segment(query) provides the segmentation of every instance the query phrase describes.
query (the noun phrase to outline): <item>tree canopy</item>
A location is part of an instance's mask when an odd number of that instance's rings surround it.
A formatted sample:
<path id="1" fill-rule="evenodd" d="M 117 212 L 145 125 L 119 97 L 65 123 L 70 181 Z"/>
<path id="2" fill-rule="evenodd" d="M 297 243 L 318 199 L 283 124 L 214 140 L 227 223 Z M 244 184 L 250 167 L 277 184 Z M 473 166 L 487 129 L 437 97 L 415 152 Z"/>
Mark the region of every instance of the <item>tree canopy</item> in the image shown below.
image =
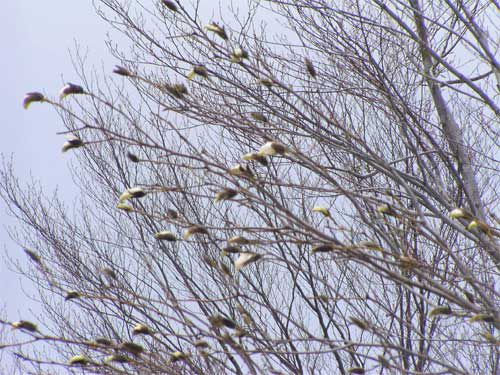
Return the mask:
<path id="1" fill-rule="evenodd" d="M 499 344 L 500 314 L 499 276 L 500 262 L 499 176 L 500 6 L 496 0 L 460 1 L 322 0 L 222 2 L 218 7 L 211 2 L 98 0 L 96 13 L 130 40 L 130 49 L 107 43 L 118 64 L 104 73 L 88 68 L 83 57 L 74 63 L 81 81 L 66 84 L 58 94 L 33 91 L 24 96 L 23 107 L 35 112 L 40 104 L 58 111 L 66 140 L 61 150 L 75 155 L 72 171 L 80 193 L 77 206 L 69 207 L 56 196 L 49 198 L 36 183 L 20 184 L 13 165 L 5 162 L 0 172 L 0 195 L 20 224 L 11 235 L 28 256 L 20 269 L 38 288 L 44 311 L 44 321 L 0 320 L 4 327 L 11 326 L 16 334 L 2 347 L 18 359 L 19 370 L 42 374 L 48 369 L 63 373 L 144 374 L 497 374 L 500 370 Z"/>

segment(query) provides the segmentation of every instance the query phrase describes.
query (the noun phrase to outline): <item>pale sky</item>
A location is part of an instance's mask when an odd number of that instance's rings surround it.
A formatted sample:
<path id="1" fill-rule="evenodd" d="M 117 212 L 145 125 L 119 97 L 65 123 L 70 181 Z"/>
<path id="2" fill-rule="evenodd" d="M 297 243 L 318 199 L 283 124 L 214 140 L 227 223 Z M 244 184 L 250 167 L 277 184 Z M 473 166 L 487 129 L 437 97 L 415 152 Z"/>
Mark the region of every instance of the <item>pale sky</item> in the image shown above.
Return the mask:
<path id="1" fill-rule="evenodd" d="M 17 177 L 22 181 L 29 181 L 30 174 L 42 184 L 49 196 L 57 186 L 59 194 L 70 204 L 77 198 L 77 191 L 73 186 L 68 166 L 72 159 L 72 154 L 61 154 L 61 146 L 66 138 L 55 134 L 63 129 L 60 119 L 48 105 L 33 103 L 28 111 L 23 109 L 22 102 L 24 94 L 31 91 L 40 91 L 55 98 L 64 81 L 79 83 L 71 62 L 70 50 L 74 50 L 76 40 L 83 49 L 88 48 L 88 63 L 100 68 L 102 64 L 111 70 L 116 62 L 106 51 L 105 40 L 109 28 L 94 12 L 91 1 L 48 0 L 43 2 L 35 1 L 4 1 L 0 18 L 0 44 L 2 48 L 0 89 L 0 108 L 2 115 L 0 142 L 0 153 L 8 159 L 12 156 Z M 32 303 L 21 293 L 21 287 L 30 290 L 30 284 L 8 270 L 5 263 L 6 253 L 22 262 L 28 261 L 21 248 L 10 241 L 5 227 L 14 223 L 7 215 L 6 207 L 0 199 L 0 313 L 5 306 L 8 320 L 29 319 L 33 318 L 28 310 Z"/>

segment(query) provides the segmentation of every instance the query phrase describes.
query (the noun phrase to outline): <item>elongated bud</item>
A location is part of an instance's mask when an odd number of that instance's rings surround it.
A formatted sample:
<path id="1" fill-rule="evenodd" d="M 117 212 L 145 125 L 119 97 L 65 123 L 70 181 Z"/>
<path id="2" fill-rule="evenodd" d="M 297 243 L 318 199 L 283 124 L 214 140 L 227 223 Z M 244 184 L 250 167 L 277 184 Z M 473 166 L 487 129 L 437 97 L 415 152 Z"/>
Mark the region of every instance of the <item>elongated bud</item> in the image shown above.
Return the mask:
<path id="1" fill-rule="evenodd" d="M 338 250 L 341 248 L 337 245 L 333 244 L 319 244 L 321 245 L 317 245 L 312 248 L 312 253 L 323 253 Z"/>
<path id="2" fill-rule="evenodd" d="M 177 220 L 179 217 L 179 216 L 178 212 L 172 209 L 167 209 L 166 217 L 169 219 L 173 220 Z"/>
<path id="3" fill-rule="evenodd" d="M 109 268 L 103 268 L 101 271 L 105 276 L 111 279 L 115 280 L 117 277 L 115 271 Z"/>
<path id="4" fill-rule="evenodd" d="M 42 263 L 41 262 L 41 257 L 37 253 L 32 250 L 25 248 L 24 247 L 24 251 L 32 261 L 38 264 Z"/>
<path id="5" fill-rule="evenodd" d="M 81 94 L 85 94 L 84 88 L 76 84 L 68 83 L 60 90 L 60 99 L 64 99 L 66 96 L 70 95 Z"/>
<path id="6" fill-rule="evenodd" d="M 239 270 L 243 268 L 250 264 L 255 262 L 262 258 L 262 255 L 256 253 L 250 252 L 242 252 L 234 264 L 236 271 L 241 271 Z"/>
<path id="7" fill-rule="evenodd" d="M 42 93 L 38 92 L 30 92 L 24 95 L 23 104 L 24 109 L 28 109 L 31 103 L 36 102 L 44 102 L 45 100 L 44 96 Z"/>
<path id="8" fill-rule="evenodd" d="M 266 157 L 263 155 L 253 152 L 255 153 L 248 153 L 244 155 L 243 155 L 242 159 L 246 161 L 256 161 L 260 163 L 262 165 L 266 167 L 267 167 L 269 163 Z"/>
<path id="9" fill-rule="evenodd" d="M 177 12 L 178 10 L 177 6 L 173 1 L 167 0 L 162 0 L 161 2 L 165 7 L 174 12 Z"/>
<path id="10" fill-rule="evenodd" d="M 194 342 L 194 346 L 199 349 L 203 349 L 208 348 L 210 347 L 209 343 L 203 340 L 198 340 Z"/>
<path id="11" fill-rule="evenodd" d="M 81 297 L 81 294 L 77 291 L 72 290 L 74 291 L 68 291 L 65 296 L 65 301 L 67 301 L 73 299 L 77 299 Z"/>
<path id="12" fill-rule="evenodd" d="M 472 215 L 464 209 L 462 208 L 457 208 L 450 211 L 449 216 L 453 219 L 457 219 L 462 218 L 467 219 L 472 218 Z"/>
<path id="13" fill-rule="evenodd" d="M 371 241 L 361 241 L 354 246 L 359 249 L 366 249 L 370 250 L 383 251 L 383 249 L 380 245 L 375 242 Z"/>
<path id="14" fill-rule="evenodd" d="M 138 157 L 134 154 L 130 152 L 127 152 L 127 157 L 130 161 L 134 163 L 138 163 L 140 161 Z"/>
<path id="15" fill-rule="evenodd" d="M 134 208 L 131 206 L 127 204 L 123 203 L 118 203 L 116 207 L 117 209 L 122 210 L 127 212 L 131 212 L 134 211 Z"/>
<path id="16" fill-rule="evenodd" d="M 474 220 L 470 222 L 467 227 L 467 230 L 471 231 L 476 228 L 482 232 L 486 233 L 490 233 L 491 231 L 490 227 L 485 223 L 479 220 Z"/>
<path id="17" fill-rule="evenodd" d="M 236 236 L 232 237 L 227 241 L 229 245 L 247 245 L 251 243 L 252 241 L 242 236 Z"/>
<path id="18" fill-rule="evenodd" d="M 226 327 L 232 329 L 236 329 L 237 325 L 234 321 L 228 318 L 221 315 L 213 315 L 215 316 L 210 316 L 208 319 L 210 323 L 213 327 L 218 328 Z"/>
<path id="19" fill-rule="evenodd" d="M 226 40 L 228 39 L 228 37 L 226 33 L 224 28 L 220 26 L 216 23 L 214 22 L 212 22 L 206 26 L 205 27 L 206 30 L 214 33 L 220 37 L 221 39 Z"/>
<path id="20" fill-rule="evenodd" d="M 268 156 L 283 155 L 288 151 L 286 146 L 283 145 L 277 142 L 272 141 L 264 144 L 260 149 L 258 153 L 263 156 Z"/>
<path id="21" fill-rule="evenodd" d="M 187 360 L 188 359 L 190 355 L 188 353 L 184 353 L 179 351 L 174 352 L 170 353 L 171 358 L 171 362 L 174 363 L 178 361 L 185 360 Z"/>
<path id="22" fill-rule="evenodd" d="M 192 226 L 187 229 L 186 230 L 183 236 L 183 239 L 186 240 L 190 238 L 191 236 L 196 235 L 207 235 L 209 234 L 208 230 L 204 227 L 200 225 L 195 225 L 193 226 Z"/>
<path id="23" fill-rule="evenodd" d="M 140 198 L 144 197 L 147 193 L 146 192 L 143 188 L 139 187 L 133 187 L 135 188 L 130 188 L 125 190 L 122 194 L 119 199 L 119 202 L 123 202 L 134 198 Z"/>
<path id="24" fill-rule="evenodd" d="M 262 78 L 258 80 L 259 83 L 264 86 L 268 88 L 272 87 L 274 83 L 273 79 L 269 78 Z"/>
<path id="25" fill-rule="evenodd" d="M 324 207 L 320 206 L 316 206 L 312 208 L 313 213 L 314 212 L 318 212 L 322 214 L 326 217 L 331 217 L 331 215 L 328 209 Z"/>
<path id="26" fill-rule="evenodd" d="M 361 367 L 352 367 L 347 370 L 349 374 L 365 374 L 365 369 Z"/>
<path id="27" fill-rule="evenodd" d="M 236 246 L 227 246 L 222 249 L 223 252 L 230 254 L 234 254 L 243 252 L 243 251 L 240 247 Z"/>
<path id="28" fill-rule="evenodd" d="M 120 349 L 131 354 L 135 356 L 140 356 L 141 354 L 144 350 L 143 346 L 140 345 L 132 342 L 124 342 L 119 345 L 119 349 Z"/>
<path id="29" fill-rule="evenodd" d="M 383 205 L 379 205 L 376 210 L 383 215 L 394 216 L 396 215 L 396 213 L 392 207 L 388 204 L 381 204 Z"/>
<path id="30" fill-rule="evenodd" d="M 76 355 L 70 358 L 68 362 L 69 365 L 72 366 L 85 366 L 89 364 L 90 363 L 90 359 L 86 356 L 82 354 L 78 355 Z"/>
<path id="31" fill-rule="evenodd" d="M 199 76 L 203 78 L 208 78 L 208 72 L 206 68 L 202 65 L 196 65 L 198 66 L 194 66 L 188 74 L 187 76 L 189 80 L 193 79 L 195 76 Z"/>
<path id="32" fill-rule="evenodd" d="M 170 85 L 166 85 L 165 87 L 168 92 L 173 96 L 178 99 L 182 99 L 188 94 L 188 90 L 184 84 L 174 84 Z"/>
<path id="33" fill-rule="evenodd" d="M 351 322 L 359 328 L 363 330 L 365 330 L 369 329 L 370 326 L 369 323 L 362 319 L 351 316 L 349 319 Z"/>
<path id="34" fill-rule="evenodd" d="M 232 53 L 231 56 L 231 62 L 236 63 L 238 63 L 242 62 L 243 59 L 247 59 L 248 57 L 248 52 L 245 50 L 241 48 L 235 48 Z"/>
<path id="35" fill-rule="evenodd" d="M 260 122 L 266 123 L 268 122 L 268 118 L 263 114 L 259 112 L 254 112 L 250 113 L 250 115 L 253 119 Z"/>
<path id="36" fill-rule="evenodd" d="M 177 240 L 177 238 L 175 234 L 169 231 L 164 230 L 166 231 L 161 231 L 154 234 L 154 236 L 157 240 L 173 242 Z"/>
<path id="37" fill-rule="evenodd" d="M 39 329 L 37 329 L 37 325 L 29 321 L 23 320 L 18 321 L 13 323 L 12 324 L 13 329 L 18 329 L 25 330 L 31 332 L 35 332 Z"/>
<path id="38" fill-rule="evenodd" d="M 152 333 L 151 329 L 146 325 L 141 323 L 139 323 L 135 325 L 132 331 L 132 335 L 151 335 Z"/>
<path id="39" fill-rule="evenodd" d="M 105 363 L 109 363 L 113 362 L 118 363 L 129 363 L 130 361 L 130 360 L 127 356 L 120 354 L 114 354 L 107 356 L 104 361 Z"/>
<path id="40" fill-rule="evenodd" d="M 252 178 L 254 175 L 250 168 L 247 166 L 239 164 L 236 164 L 229 169 L 229 174 L 233 176 L 242 176 L 250 178 Z"/>
<path id="41" fill-rule="evenodd" d="M 126 68 L 116 65 L 114 69 L 113 68 L 113 73 L 123 76 L 124 76 L 128 77 L 132 75 Z"/>
<path id="42" fill-rule="evenodd" d="M 93 341 L 97 344 L 105 346 L 111 346 L 113 345 L 113 341 L 107 338 L 99 337 L 97 338 Z"/>
<path id="43" fill-rule="evenodd" d="M 215 197 L 215 202 L 221 202 L 219 201 L 229 200 L 235 197 L 238 193 L 238 191 L 230 188 L 224 188 L 224 189 L 217 193 Z"/>
<path id="44" fill-rule="evenodd" d="M 313 64 L 311 60 L 307 58 L 304 59 L 304 60 L 307 71 L 312 78 L 316 78 L 317 74 L 316 69 L 315 69 Z"/>
<path id="45" fill-rule="evenodd" d="M 402 269 L 408 271 L 415 268 L 419 265 L 417 260 L 411 257 L 403 255 L 399 256 L 399 264 Z"/>
<path id="46" fill-rule="evenodd" d="M 480 313 L 472 316 L 469 320 L 470 323 L 479 322 L 491 323 L 495 322 L 495 318 L 493 315 L 484 313 Z"/>
<path id="47" fill-rule="evenodd" d="M 451 306 L 439 306 L 432 309 L 429 314 L 429 317 L 433 317 L 441 315 L 448 315 L 452 314 L 452 309 L 449 307 Z"/>
<path id="48" fill-rule="evenodd" d="M 76 148 L 82 147 L 84 144 L 84 143 L 79 137 L 75 136 L 71 136 L 63 145 L 62 150 L 63 153 L 68 151 L 69 150 Z"/>

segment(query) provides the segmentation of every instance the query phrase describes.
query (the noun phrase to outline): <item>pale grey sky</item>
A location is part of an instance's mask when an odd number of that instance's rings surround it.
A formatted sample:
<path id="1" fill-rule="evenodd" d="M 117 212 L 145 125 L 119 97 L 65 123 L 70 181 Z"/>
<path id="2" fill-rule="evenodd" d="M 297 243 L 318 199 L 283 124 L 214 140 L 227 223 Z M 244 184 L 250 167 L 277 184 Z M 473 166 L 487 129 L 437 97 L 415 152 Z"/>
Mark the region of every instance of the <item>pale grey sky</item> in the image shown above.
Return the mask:
<path id="1" fill-rule="evenodd" d="M 1 80 L 0 105 L 2 116 L 0 143 L 0 153 L 7 158 L 13 157 L 16 174 L 21 181 L 28 181 L 31 173 L 35 179 L 39 179 L 49 196 L 57 186 L 61 196 L 70 203 L 75 200 L 77 192 L 73 187 L 68 166 L 73 156 L 69 154 L 61 154 L 61 146 L 65 139 L 55 133 L 62 130 L 62 124 L 55 112 L 47 105 L 33 103 L 28 111 L 23 109 L 22 102 L 25 93 L 31 91 L 40 91 L 55 98 L 64 81 L 79 83 L 72 64 L 69 51 L 74 49 L 76 40 L 82 48 L 89 48 L 88 64 L 109 66 L 111 72 L 115 62 L 107 52 L 104 41 L 109 27 L 96 16 L 90 0 L 83 1 L 49 0 L 44 2 L 32 1 L 4 1 L 0 19 L 0 44 L 2 48 L 2 57 L 0 61 Z M 19 247 L 10 241 L 5 227 L 14 223 L 7 215 L 5 204 L 0 200 L 0 310 L 6 304 L 7 319 L 14 320 L 21 318 L 31 319 L 28 301 L 21 292 L 21 278 L 9 271 L 5 263 L 5 252 L 22 262 L 27 262 L 27 258 Z M 23 280 L 22 286 L 30 290 L 29 284 Z"/>

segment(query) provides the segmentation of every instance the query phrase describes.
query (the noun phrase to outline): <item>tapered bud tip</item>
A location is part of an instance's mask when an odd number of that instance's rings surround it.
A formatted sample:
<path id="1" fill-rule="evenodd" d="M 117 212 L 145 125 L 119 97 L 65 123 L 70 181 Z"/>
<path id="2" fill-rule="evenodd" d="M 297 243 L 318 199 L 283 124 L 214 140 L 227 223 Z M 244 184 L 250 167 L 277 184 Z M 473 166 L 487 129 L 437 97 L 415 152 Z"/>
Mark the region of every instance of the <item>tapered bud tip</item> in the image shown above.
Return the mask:
<path id="1" fill-rule="evenodd" d="M 221 315 L 213 315 L 208 318 L 208 319 L 210 323 L 213 327 L 218 328 L 226 327 L 231 329 L 235 329 L 237 326 L 235 322 L 228 318 Z"/>
<path id="2" fill-rule="evenodd" d="M 268 118 L 266 116 L 259 112 L 254 112 L 250 113 L 250 115 L 253 119 L 260 122 L 266 123 L 268 122 Z"/>
<path id="3" fill-rule="evenodd" d="M 189 358 L 189 354 L 178 351 L 177 351 L 170 354 L 171 356 L 171 362 L 175 362 L 188 359 Z"/>
<path id="4" fill-rule="evenodd" d="M 189 239 L 191 236 L 196 235 L 207 235 L 209 234 L 208 230 L 204 227 L 200 225 L 195 225 L 186 229 L 185 234 L 184 232 L 183 239 L 185 240 Z"/>
<path id="5" fill-rule="evenodd" d="M 119 347 L 120 349 L 136 356 L 140 356 L 140 355 L 144 350 L 143 346 L 140 345 L 133 342 L 124 342 L 119 345 Z"/>
<path id="6" fill-rule="evenodd" d="M 240 63 L 243 59 L 247 59 L 248 57 L 249 56 L 247 51 L 241 48 L 235 48 L 232 53 L 231 56 L 231 62 L 238 63 Z"/>
<path id="7" fill-rule="evenodd" d="M 282 155 L 286 154 L 288 150 L 287 147 L 280 143 L 272 141 L 265 143 L 260 149 L 258 153 L 263 156 L 269 156 Z"/>
<path id="8" fill-rule="evenodd" d="M 161 2 L 165 7 L 174 12 L 177 12 L 178 10 L 177 6 L 176 5 L 173 1 L 167 0 L 162 0 Z"/>
<path id="9" fill-rule="evenodd" d="M 137 187 L 133 187 L 135 188 L 130 188 L 125 190 L 122 194 L 119 199 L 119 202 L 122 203 L 127 200 L 134 198 L 141 198 L 148 194 L 147 193 L 143 188 Z"/>
<path id="10" fill-rule="evenodd" d="M 394 216 L 396 214 L 393 208 L 388 204 L 384 204 L 380 205 L 376 208 L 377 212 L 378 212 L 384 215 Z"/>
<path id="11" fill-rule="evenodd" d="M 194 346 L 199 349 L 209 348 L 210 347 L 209 343 L 203 340 L 198 340 L 194 342 Z"/>
<path id="12" fill-rule="evenodd" d="M 460 208 L 456 208 L 449 213 L 449 216 L 454 219 L 463 218 L 465 218 L 469 216 L 464 209 Z"/>
<path id="13" fill-rule="evenodd" d="M 77 291 L 69 291 L 66 293 L 65 300 L 66 301 L 73 299 L 76 299 L 81 297 L 81 294 Z"/>
<path id="14" fill-rule="evenodd" d="M 226 188 L 216 194 L 214 202 L 218 202 L 226 200 L 229 200 L 235 197 L 238 193 L 238 191 L 230 188 Z"/>
<path id="15" fill-rule="evenodd" d="M 495 322 L 495 318 L 493 315 L 484 313 L 480 313 L 472 316 L 469 321 L 471 323 L 478 322 L 493 323 Z"/>
<path id="16" fill-rule="evenodd" d="M 134 210 L 132 206 L 124 203 L 118 203 L 116 206 L 117 209 L 122 210 L 126 212 L 132 212 Z"/>
<path id="17" fill-rule="evenodd" d="M 321 253 L 330 252 L 336 250 L 338 247 L 333 244 L 319 244 L 321 245 L 317 245 L 312 248 L 312 253 Z"/>
<path id="18" fill-rule="evenodd" d="M 258 80 L 259 83 L 268 88 L 272 87 L 274 83 L 273 79 L 267 78 L 262 78 Z"/>
<path id="19" fill-rule="evenodd" d="M 245 267 L 250 264 L 255 262 L 262 258 L 262 255 L 256 253 L 250 252 L 243 252 L 245 253 L 240 253 L 240 255 L 238 259 L 234 263 L 236 271 L 240 271 L 243 267 Z"/>
<path id="20" fill-rule="evenodd" d="M 75 365 L 84 366 L 90 363 L 90 359 L 84 355 L 75 355 L 69 359 L 68 364 L 71 366 L 77 366 Z"/>
<path id="21" fill-rule="evenodd" d="M 429 314 L 429 317 L 433 317 L 441 315 L 448 315 L 452 314 L 452 310 L 450 306 L 439 306 L 432 309 Z"/>
<path id="22" fill-rule="evenodd" d="M 45 99 L 42 93 L 38 92 L 31 92 L 24 95 L 23 104 L 24 109 L 28 109 L 31 103 L 36 102 L 41 102 L 45 101 Z"/>
<path id="23" fill-rule="evenodd" d="M 361 367 L 352 367 L 347 370 L 349 374 L 365 374 L 365 369 Z"/>
<path id="24" fill-rule="evenodd" d="M 114 69 L 113 68 L 113 73 L 123 76 L 131 76 L 131 74 L 126 68 L 116 65 Z"/>
<path id="25" fill-rule="evenodd" d="M 61 89 L 60 94 L 60 98 L 62 99 L 69 95 L 79 94 L 83 94 L 85 93 L 84 88 L 76 84 L 68 83 Z"/>
<path id="26" fill-rule="evenodd" d="M 240 164 L 236 164 L 229 169 L 229 174 L 233 176 L 245 176 L 250 178 L 253 177 L 253 172 L 246 166 Z"/>
<path id="27" fill-rule="evenodd" d="M 138 157 L 134 154 L 130 152 L 127 152 L 127 158 L 132 162 L 136 163 L 140 161 Z"/>
<path id="28" fill-rule="evenodd" d="M 242 159 L 248 161 L 256 161 L 262 165 L 266 167 L 270 164 L 269 163 L 265 155 L 262 155 L 256 152 L 252 152 L 254 153 L 248 153 L 244 155 L 243 155 Z"/>
<path id="29" fill-rule="evenodd" d="M 326 217 L 330 217 L 331 215 L 328 209 L 324 207 L 320 206 L 316 206 L 312 208 L 313 213 L 314 212 L 318 212 L 322 214 Z"/>
<path id="30" fill-rule="evenodd" d="M 369 323 L 362 319 L 351 316 L 349 319 L 351 322 L 351 323 L 355 325 L 359 328 L 363 330 L 365 330 L 369 329 L 370 326 Z"/>
<path id="31" fill-rule="evenodd" d="M 113 341 L 107 338 L 99 337 L 95 339 L 94 342 L 100 345 L 107 346 L 111 346 L 113 345 Z"/>
<path id="32" fill-rule="evenodd" d="M 372 250 L 383 251 L 383 248 L 377 243 L 373 241 L 366 240 L 362 241 L 361 241 L 355 245 L 359 248 L 360 248 Z"/>
<path id="33" fill-rule="evenodd" d="M 76 148 L 82 147 L 84 144 L 84 143 L 79 137 L 75 136 L 71 136 L 63 145 L 62 150 L 63 153 L 68 151 L 69 150 Z"/>
<path id="34" fill-rule="evenodd" d="M 148 326 L 144 324 L 140 323 L 139 323 L 135 325 L 132 331 L 132 334 L 135 335 L 151 335 L 152 333 L 152 332 Z"/>
<path id="35" fill-rule="evenodd" d="M 169 93 L 173 96 L 178 99 L 183 99 L 185 95 L 189 94 L 188 93 L 188 90 L 184 84 L 170 84 L 172 85 L 167 85 L 165 86 L 168 93 Z"/>
<path id="36" fill-rule="evenodd" d="M 232 237 L 227 241 L 229 245 L 245 245 L 250 244 L 251 241 L 248 239 L 242 236 L 235 236 L 233 237 Z"/>
<path id="37" fill-rule="evenodd" d="M 194 66 L 188 74 L 188 79 L 192 80 L 195 76 L 199 76 L 204 78 L 208 78 L 208 72 L 206 68 L 202 65 L 196 65 L 198 66 Z"/>
<path id="38" fill-rule="evenodd" d="M 217 23 L 213 22 L 204 27 L 206 30 L 214 33 L 220 37 L 221 39 L 226 40 L 228 39 L 228 37 L 226 33 L 224 28 L 218 25 Z"/>
<path id="39" fill-rule="evenodd" d="M 172 209 L 167 209 L 166 216 L 169 219 L 173 220 L 177 220 L 179 217 L 179 213 L 176 211 Z"/>
<path id="40" fill-rule="evenodd" d="M 173 242 L 177 240 L 177 239 L 176 235 L 169 231 L 161 231 L 156 233 L 155 232 L 154 236 L 157 240 Z"/>
<path id="41" fill-rule="evenodd" d="M 467 228 L 469 231 L 479 226 L 479 224 L 477 220 L 475 220 L 471 221 L 468 225 Z"/>
<path id="42" fill-rule="evenodd" d="M 20 329 L 25 330 L 31 332 L 35 332 L 38 330 L 37 325 L 29 321 L 23 320 L 18 321 L 13 323 L 12 324 L 13 329 Z"/>
<path id="43" fill-rule="evenodd" d="M 307 71 L 311 77 L 316 78 L 317 74 L 313 64 L 312 61 L 307 58 L 304 59 L 304 60 L 306 67 Z"/>
<path id="44" fill-rule="evenodd" d="M 24 248 L 24 251 L 33 262 L 37 263 L 41 263 L 41 257 L 37 253 L 30 249 Z"/>
<path id="45" fill-rule="evenodd" d="M 114 354 L 106 357 L 104 361 L 106 363 L 114 362 L 117 363 L 126 363 L 130 362 L 130 360 L 127 356 L 120 354 Z"/>

